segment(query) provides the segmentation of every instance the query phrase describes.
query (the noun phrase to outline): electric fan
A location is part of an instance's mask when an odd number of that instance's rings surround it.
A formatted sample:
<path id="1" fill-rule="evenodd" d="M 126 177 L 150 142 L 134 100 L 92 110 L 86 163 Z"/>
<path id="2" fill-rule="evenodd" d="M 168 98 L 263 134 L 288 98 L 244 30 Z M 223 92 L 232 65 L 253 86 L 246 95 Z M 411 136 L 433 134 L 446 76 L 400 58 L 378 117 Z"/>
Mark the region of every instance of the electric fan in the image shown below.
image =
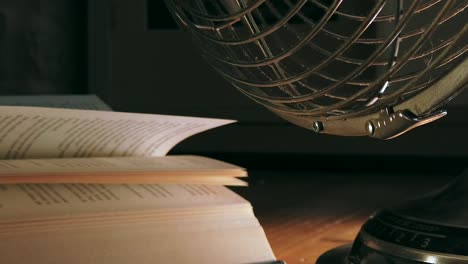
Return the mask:
<path id="1" fill-rule="evenodd" d="M 468 39 L 467 12 L 468 0 L 227 0 L 165 0 L 179 26 L 191 32 L 203 55 L 216 71 L 244 94 L 288 121 L 316 132 L 347 136 L 369 136 L 381 139 L 391 139 L 419 126 L 441 118 L 446 114 L 440 107 L 461 92 L 468 82 L 468 62 L 466 58 Z M 468 176 L 461 176 L 456 183 L 433 195 L 400 208 L 382 211 L 373 216 L 362 228 L 352 248 L 348 246 L 334 250 L 322 256 L 318 263 L 393 263 L 397 264 L 416 263 L 468 263 L 468 213 L 462 210 L 468 206 Z"/>

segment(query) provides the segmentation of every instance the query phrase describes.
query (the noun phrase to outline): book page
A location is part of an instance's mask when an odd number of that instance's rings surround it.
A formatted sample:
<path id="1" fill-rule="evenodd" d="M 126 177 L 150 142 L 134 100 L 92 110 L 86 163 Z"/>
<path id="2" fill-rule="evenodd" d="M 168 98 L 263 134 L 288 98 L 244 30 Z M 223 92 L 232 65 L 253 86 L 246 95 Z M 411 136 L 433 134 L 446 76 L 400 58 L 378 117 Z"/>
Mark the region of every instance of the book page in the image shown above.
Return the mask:
<path id="1" fill-rule="evenodd" d="M 99 98 L 95 95 L 34 95 L 30 96 L 22 95 L 16 96 L 0 96 L 0 105 L 7 106 L 20 106 L 41 107 L 64 108 L 74 109 L 91 110 L 100 110 L 111 111 L 112 109 L 105 103 Z"/>
<path id="2" fill-rule="evenodd" d="M 31 261 L 65 263 L 134 263 L 174 263 L 251 263 L 271 261 L 275 259 L 262 228 L 254 215 L 250 204 L 238 195 L 222 186 L 184 185 L 88 185 L 77 184 L 59 185 L 22 185 L 0 185 L 0 240 L 4 242 L 1 248 L 1 258 L 5 263 L 31 263 Z"/>
<path id="3" fill-rule="evenodd" d="M 178 185 L 174 184 L 163 185 L 159 184 L 139 184 L 133 185 L 125 184 L 20 184 L 15 185 L 0 185 L 0 233 L 4 231 L 10 232 L 15 228 L 20 228 L 22 223 L 27 227 L 31 227 L 33 221 L 40 222 L 46 220 L 55 227 L 62 221 L 66 221 L 68 226 L 73 219 L 79 221 L 88 218 L 93 218 L 102 222 L 128 219 L 132 215 L 139 217 L 143 215 L 154 215 L 164 212 L 182 212 L 195 215 L 204 208 L 207 210 L 211 208 L 217 208 L 221 210 L 232 207 L 243 208 L 251 211 L 251 204 L 224 186 L 211 186 L 182 184 Z"/>
<path id="4" fill-rule="evenodd" d="M 205 157 L 193 156 L 174 155 L 162 157 L 120 157 L 86 158 L 40 159 L 0 160 L 0 183 L 120 183 L 192 183 L 205 184 L 246 185 L 245 182 L 232 178 L 248 176 L 244 168 Z"/>
<path id="5" fill-rule="evenodd" d="M 99 111 L 25 107 L 16 107 L 0 106 L 0 159 L 54 158 L 77 157 L 143 156 L 164 156 L 171 148 L 184 139 L 200 132 L 219 126 L 235 122 L 232 120 L 228 120 L 175 116 Z"/>
<path id="6" fill-rule="evenodd" d="M 207 222 L 214 224 L 208 228 L 201 228 L 195 223 L 189 223 L 185 226 L 179 225 L 166 225 L 158 223 L 145 224 L 134 224 L 115 226 L 115 225 L 96 228 L 52 231 L 47 233 L 41 232 L 18 234 L 6 236 L 1 236 L 0 258 L 3 263 L 28 264 L 35 263 L 64 263 L 71 264 L 98 263 L 127 264 L 132 263 L 145 264 L 166 263 L 189 264 L 274 264 L 278 264 L 262 228 L 252 215 L 251 222 L 241 227 L 233 228 L 231 222 Z M 185 227 L 191 227 L 192 231 L 187 231 Z"/>

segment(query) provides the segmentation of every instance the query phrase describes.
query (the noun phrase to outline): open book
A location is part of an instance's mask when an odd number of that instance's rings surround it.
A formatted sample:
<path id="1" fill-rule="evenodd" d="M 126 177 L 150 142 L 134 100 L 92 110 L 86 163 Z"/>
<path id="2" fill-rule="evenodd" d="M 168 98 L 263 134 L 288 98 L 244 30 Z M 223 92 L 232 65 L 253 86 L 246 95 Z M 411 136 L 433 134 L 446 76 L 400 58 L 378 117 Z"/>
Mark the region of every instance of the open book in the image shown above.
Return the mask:
<path id="1" fill-rule="evenodd" d="M 207 129 L 234 122 L 227 120 L 81 110 L 0 106 L 0 263 L 45 263 L 100 263 L 105 264 L 148 263 L 272 263 L 275 259 L 262 228 L 253 213 L 250 203 L 222 185 L 246 185 L 238 177 L 246 176 L 245 170 L 237 166 L 200 156 L 164 156 L 170 149 L 184 138 Z"/>

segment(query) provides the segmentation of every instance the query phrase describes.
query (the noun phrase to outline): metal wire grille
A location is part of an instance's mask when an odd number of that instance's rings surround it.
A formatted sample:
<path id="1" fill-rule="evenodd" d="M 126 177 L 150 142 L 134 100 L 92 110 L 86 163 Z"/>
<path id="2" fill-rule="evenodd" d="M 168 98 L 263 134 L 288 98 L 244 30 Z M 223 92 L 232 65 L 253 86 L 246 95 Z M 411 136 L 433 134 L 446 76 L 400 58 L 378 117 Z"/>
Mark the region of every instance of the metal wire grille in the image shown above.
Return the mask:
<path id="1" fill-rule="evenodd" d="M 242 92 L 257 102 L 278 113 L 301 116 L 317 119 L 344 119 L 369 113 L 408 99 L 429 86 L 465 59 L 468 41 L 467 26 L 467 0 L 346 0 L 173 0 L 167 2 L 179 23 L 193 34 L 205 57 L 218 72 Z"/>

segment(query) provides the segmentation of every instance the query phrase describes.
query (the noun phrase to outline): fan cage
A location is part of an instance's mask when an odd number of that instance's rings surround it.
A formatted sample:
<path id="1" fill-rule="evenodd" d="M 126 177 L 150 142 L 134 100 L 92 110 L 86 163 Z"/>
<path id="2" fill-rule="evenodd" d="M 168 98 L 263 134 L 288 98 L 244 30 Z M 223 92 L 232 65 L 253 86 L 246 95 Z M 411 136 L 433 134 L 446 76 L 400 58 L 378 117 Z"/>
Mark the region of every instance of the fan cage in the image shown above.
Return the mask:
<path id="1" fill-rule="evenodd" d="M 204 56 L 215 70 L 247 96 L 277 113 L 320 120 L 346 119 L 376 112 L 382 109 L 408 100 L 432 85 L 464 60 L 467 49 L 467 0 L 382 0 L 378 1 L 368 0 L 201 0 L 168 0 L 167 3 L 179 24 L 192 33 Z"/>

